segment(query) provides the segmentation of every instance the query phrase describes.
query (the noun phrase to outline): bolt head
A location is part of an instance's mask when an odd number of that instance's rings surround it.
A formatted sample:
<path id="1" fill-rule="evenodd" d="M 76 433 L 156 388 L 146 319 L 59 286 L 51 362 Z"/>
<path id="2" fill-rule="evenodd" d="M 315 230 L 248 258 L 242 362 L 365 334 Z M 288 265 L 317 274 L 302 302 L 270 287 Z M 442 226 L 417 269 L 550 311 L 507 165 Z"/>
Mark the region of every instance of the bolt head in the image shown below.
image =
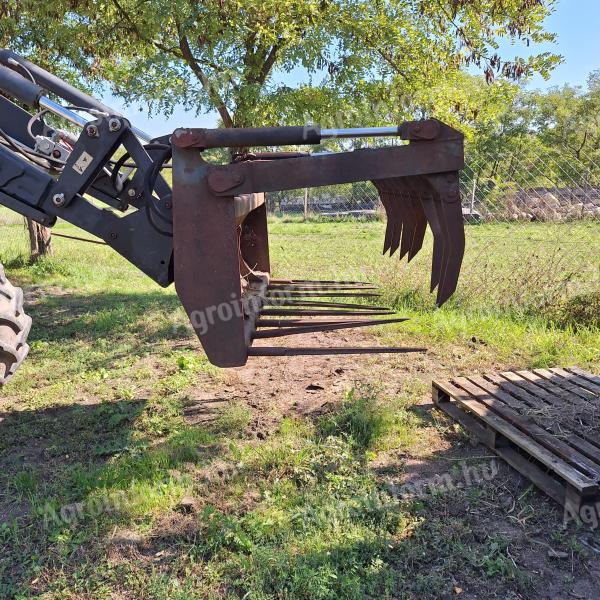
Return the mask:
<path id="1" fill-rule="evenodd" d="M 129 197 L 133 198 L 134 197 L 137 195 L 135 188 L 130 188 L 127 193 Z"/>
<path id="2" fill-rule="evenodd" d="M 121 129 L 122 125 L 121 120 L 115 117 L 109 119 L 109 130 L 113 132 L 119 131 Z"/>
<path id="3" fill-rule="evenodd" d="M 98 135 L 98 130 L 96 126 L 94 125 L 88 125 L 86 128 L 86 132 L 89 137 L 97 137 Z"/>
<path id="4" fill-rule="evenodd" d="M 60 194 L 55 194 L 52 199 L 54 205 L 58 207 L 62 206 L 64 205 L 66 201 L 65 197 L 63 193 L 58 193 Z"/>
<path id="5" fill-rule="evenodd" d="M 110 234 L 110 238 L 114 240 L 118 238 L 118 234 L 115 232 L 111 232 Z"/>

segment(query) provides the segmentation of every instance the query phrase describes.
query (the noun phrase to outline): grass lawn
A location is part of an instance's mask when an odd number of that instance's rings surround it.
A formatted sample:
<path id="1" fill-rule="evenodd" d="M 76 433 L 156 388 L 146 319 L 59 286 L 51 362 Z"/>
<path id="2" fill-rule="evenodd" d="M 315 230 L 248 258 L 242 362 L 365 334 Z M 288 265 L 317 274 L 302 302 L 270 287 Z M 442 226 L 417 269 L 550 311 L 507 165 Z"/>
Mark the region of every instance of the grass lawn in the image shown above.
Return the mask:
<path id="1" fill-rule="evenodd" d="M 390 491 L 390 473 L 402 479 L 413 458 L 443 460 L 448 472 L 459 476 L 461 451 L 469 446 L 467 435 L 440 416 L 430 416 L 416 406 L 427 399 L 431 375 L 504 368 L 522 368 L 577 364 L 600 374 L 600 335 L 595 314 L 571 298 L 599 292 L 599 223 L 470 226 L 469 247 L 460 291 L 444 309 L 434 310 L 427 290 L 429 248 L 408 267 L 381 255 L 383 223 L 271 222 L 271 244 L 276 276 L 372 280 L 382 285 L 384 300 L 411 321 L 372 332 L 381 344 L 425 345 L 432 350 L 423 358 L 343 359 L 338 370 L 353 374 L 325 391 L 328 400 L 308 415 L 287 400 L 299 384 L 299 403 L 316 399 L 311 383 L 320 373 L 295 373 L 278 360 L 271 375 L 266 360 L 237 372 L 216 370 L 206 360 L 172 289 L 162 290 L 107 248 L 56 238 L 54 256 L 32 265 L 25 260 L 27 239 L 21 224 L 4 219 L 0 256 L 10 278 L 26 288 L 33 326 L 30 358 L 0 397 L 0 598 L 388 598 L 436 597 L 492 588 L 502 597 L 528 597 L 544 573 L 515 557 L 511 533 L 489 525 L 486 505 L 494 505 L 521 532 L 557 523 L 542 542 L 563 548 L 582 562 L 585 554 L 574 533 L 560 531 L 558 511 L 503 471 L 493 485 L 477 485 L 438 497 L 398 500 Z M 215 400 L 209 419 L 190 417 L 193 407 Z M 514 505 L 505 505 L 505 494 L 514 494 Z M 334 373 L 337 362 L 319 363 Z M 55 231 L 75 233 L 69 226 L 59 225 Z M 573 316 L 582 315 L 583 325 L 573 326 Z"/>

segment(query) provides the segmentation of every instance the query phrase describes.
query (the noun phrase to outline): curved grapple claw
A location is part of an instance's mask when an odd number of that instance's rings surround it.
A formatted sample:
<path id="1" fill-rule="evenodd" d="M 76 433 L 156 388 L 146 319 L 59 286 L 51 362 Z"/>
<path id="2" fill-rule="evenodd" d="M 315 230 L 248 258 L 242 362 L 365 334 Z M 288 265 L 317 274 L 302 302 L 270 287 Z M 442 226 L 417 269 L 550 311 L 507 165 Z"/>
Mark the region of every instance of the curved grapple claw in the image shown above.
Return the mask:
<path id="1" fill-rule="evenodd" d="M 384 254 L 389 242 L 391 256 L 399 246 L 401 259 L 408 255 L 408 261 L 412 260 L 423 246 L 427 223 L 429 223 L 434 239 L 430 291 L 438 289 L 437 304 L 442 305 L 454 292 L 457 286 L 465 248 L 465 240 L 462 210 L 460 199 L 458 171 L 439 174 L 401 177 L 372 181 L 380 194 L 388 219 L 384 249 Z M 393 232 L 388 240 L 388 231 Z"/>

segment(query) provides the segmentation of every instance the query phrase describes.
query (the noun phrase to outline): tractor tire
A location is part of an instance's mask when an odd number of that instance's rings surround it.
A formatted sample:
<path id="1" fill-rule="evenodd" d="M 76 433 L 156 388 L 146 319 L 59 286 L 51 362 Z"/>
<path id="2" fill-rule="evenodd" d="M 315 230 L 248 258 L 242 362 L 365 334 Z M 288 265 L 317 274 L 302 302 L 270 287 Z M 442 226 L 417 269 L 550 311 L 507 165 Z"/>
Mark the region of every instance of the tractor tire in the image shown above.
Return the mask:
<path id="1" fill-rule="evenodd" d="M 23 292 L 21 288 L 14 287 L 6 278 L 2 264 L 0 264 L 0 387 L 6 383 L 15 373 L 27 356 L 29 351 L 27 340 L 32 324 L 31 318 L 24 313 L 23 306 Z"/>

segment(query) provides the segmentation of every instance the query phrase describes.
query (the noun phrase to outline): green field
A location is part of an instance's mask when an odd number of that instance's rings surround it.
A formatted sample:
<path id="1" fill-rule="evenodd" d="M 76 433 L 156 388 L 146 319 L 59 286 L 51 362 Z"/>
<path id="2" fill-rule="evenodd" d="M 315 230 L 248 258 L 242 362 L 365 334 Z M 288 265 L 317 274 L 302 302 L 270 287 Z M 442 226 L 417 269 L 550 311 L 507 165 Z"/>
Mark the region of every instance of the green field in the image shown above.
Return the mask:
<path id="1" fill-rule="evenodd" d="M 276 276 L 370 280 L 382 286 L 383 299 L 411 321 L 372 333 L 381 344 L 425 345 L 431 349 L 427 359 L 396 359 L 395 370 L 377 371 L 378 362 L 366 362 L 354 389 L 340 390 L 334 409 L 312 418 L 272 411 L 266 442 L 246 434 L 254 414 L 244 398 L 235 397 L 213 422 L 192 424 L 184 415 L 187 404 L 209 389 L 228 395 L 231 374 L 212 367 L 204 357 L 172 289 L 162 290 L 107 248 L 56 238 L 54 256 L 29 265 L 25 229 L 3 214 L 0 258 L 13 282 L 25 286 L 33 323 L 30 357 L 12 383 L 0 394 L 0 598 L 358 598 L 439 597 L 459 586 L 452 573 L 497 586 L 502 594 L 526 592 L 535 583 L 510 559 L 506 538 L 489 532 L 473 539 L 471 517 L 447 518 L 436 498 L 390 506 L 381 501 L 382 486 L 376 466 L 393 450 L 404 456 L 428 456 L 428 435 L 464 446 L 465 436 L 442 419 L 431 421 L 412 407 L 427 397 L 431 375 L 495 368 L 524 368 L 575 364 L 600 373 L 600 335 L 598 315 L 600 228 L 599 223 L 469 225 L 467 258 L 459 292 L 445 308 L 435 311 L 426 289 L 430 256 L 429 247 L 409 266 L 381 256 L 384 223 L 287 222 L 276 218 L 271 224 L 272 259 Z M 454 497 L 472 515 L 486 502 L 496 503 L 495 493 L 477 487 Z M 551 542 L 579 551 L 570 537 L 557 527 Z M 513 511 L 527 511 L 531 503 L 528 495 L 520 495 Z M 539 526 L 549 515 L 537 511 L 526 526 Z M 55 519 L 62 506 L 75 518 Z M 394 376 L 399 379 L 392 393 L 384 387 Z M 56 232 L 76 233 L 62 224 Z M 119 535 L 126 540 L 116 548 L 114 540 Z M 435 569 L 426 555 L 435 552 Z"/>

